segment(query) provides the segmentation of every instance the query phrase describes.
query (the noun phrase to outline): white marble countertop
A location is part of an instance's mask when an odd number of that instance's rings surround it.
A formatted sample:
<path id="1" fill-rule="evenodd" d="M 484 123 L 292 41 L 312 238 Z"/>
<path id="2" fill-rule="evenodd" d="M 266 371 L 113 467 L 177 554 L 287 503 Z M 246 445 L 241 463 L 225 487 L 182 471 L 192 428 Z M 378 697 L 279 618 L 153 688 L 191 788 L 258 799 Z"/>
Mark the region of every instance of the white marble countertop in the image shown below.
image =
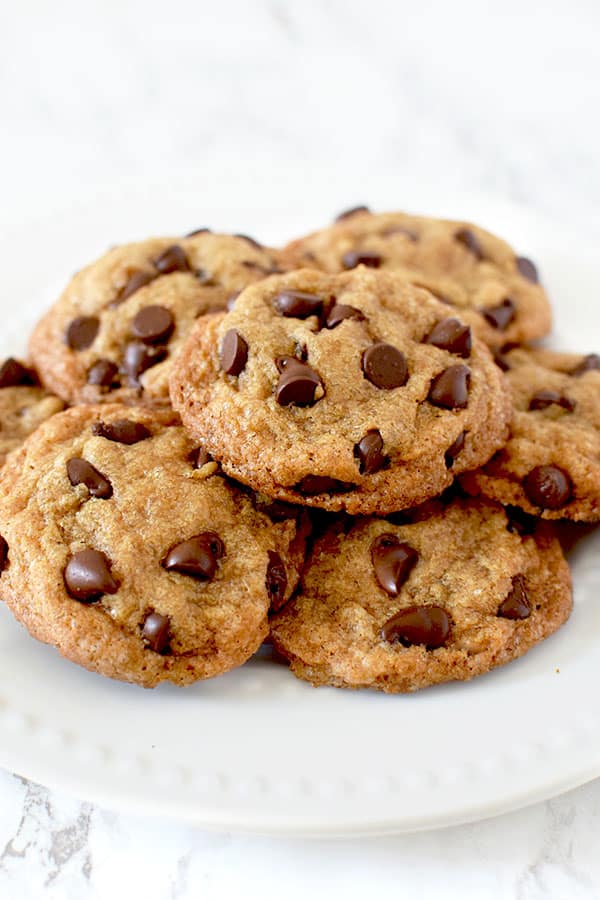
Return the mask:
<path id="1" fill-rule="evenodd" d="M 160 3 L 155 0 L 25 1 L 0 7 L 0 84 L 2 95 L 2 227 L 89 196 L 90 186 L 194 168 L 255 172 L 291 160 L 306 167 L 336 162 L 350 173 L 348 204 L 360 201 L 364 172 L 385 167 L 462 193 L 480 189 L 516 202 L 585 234 L 600 233 L 600 55 L 597 48 L 600 8 L 594 0 L 479 3 L 469 0 L 359 3 L 354 0 L 275 0 Z M 596 899 L 600 894 L 600 780 L 556 799 L 492 821 L 430 833 L 372 840 L 315 841 L 209 834 L 189 828 L 115 814 L 0 772 L 0 896 L 72 898 L 135 895 L 146 898 L 190 898 L 346 896 L 394 891 L 394 896 L 536 900 L 542 898 Z"/>

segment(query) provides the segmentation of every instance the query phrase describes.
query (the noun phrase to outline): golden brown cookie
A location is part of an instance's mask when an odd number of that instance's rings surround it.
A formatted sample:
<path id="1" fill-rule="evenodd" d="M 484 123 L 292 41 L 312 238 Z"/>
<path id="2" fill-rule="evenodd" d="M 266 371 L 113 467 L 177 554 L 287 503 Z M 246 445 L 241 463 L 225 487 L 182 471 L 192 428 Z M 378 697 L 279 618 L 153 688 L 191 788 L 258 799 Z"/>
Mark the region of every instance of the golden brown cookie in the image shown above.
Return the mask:
<path id="1" fill-rule="evenodd" d="M 539 283 L 536 267 L 529 259 L 517 256 L 505 242 L 475 225 L 466 222 L 448 221 L 397 212 L 373 214 L 363 206 L 342 214 L 332 226 L 291 242 L 283 251 L 289 263 L 297 267 L 308 266 L 335 273 L 361 264 L 398 272 L 408 280 L 426 288 L 453 308 L 489 346 L 499 348 L 508 343 L 519 343 L 543 336 L 551 329 L 551 311 L 547 296 Z"/>
<path id="2" fill-rule="evenodd" d="M 94 672 L 151 687 L 166 679 L 180 685 L 217 675 L 243 663 L 259 646 L 268 631 L 269 604 L 281 605 L 296 584 L 300 553 L 294 516 L 275 521 L 257 507 L 251 494 L 228 481 L 183 430 L 173 411 L 112 405 L 75 407 L 46 421 L 7 462 L 0 482 L 1 596 L 35 638 L 54 645 L 63 655 Z"/>
<path id="3" fill-rule="evenodd" d="M 294 674 L 317 685 L 359 688 L 369 687 L 392 693 L 412 691 L 441 682 L 470 679 L 519 656 L 552 633 L 568 618 L 572 602 L 569 569 L 549 523 L 512 523 L 501 505 L 479 500 L 456 500 L 446 506 L 438 502 L 402 525 L 374 517 L 335 523 L 317 540 L 307 561 L 299 592 L 272 621 L 272 638 L 278 652 L 289 660 Z"/>
<path id="4" fill-rule="evenodd" d="M 407 284 L 393 272 L 378 272 L 363 267 L 335 276 L 305 269 L 270 278 L 243 291 L 228 314 L 216 315 L 197 324 L 172 369 L 171 398 L 185 425 L 231 476 L 270 496 L 292 502 L 353 513 L 383 513 L 414 505 L 446 489 L 456 474 L 484 463 L 504 443 L 510 406 L 503 376 L 485 346 L 472 336 L 469 328 L 424 290 Z"/>
<path id="5" fill-rule="evenodd" d="M 57 397 L 50 394 L 40 387 L 35 372 L 14 358 L 7 358 L 0 367 L 0 467 L 4 462 L 7 455 L 16 448 L 44 421 L 63 409 L 64 403 Z"/>
<path id="6" fill-rule="evenodd" d="M 519 348 L 501 356 L 511 390 L 514 411 L 509 442 L 481 470 L 465 474 L 462 486 L 471 494 L 482 494 L 506 504 L 518 506 L 530 513 L 550 519 L 564 518 L 591 522 L 600 520 L 600 357 Z"/>
<path id="7" fill-rule="evenodd" d="M 158 238 L 114 248 L 98 260 L 76 274 L 58 301 L 37 325 L 30 342 L 30 353 L 44 384 L 69 403 L 125 402 L 130 403 L 168 403 L 168 377 L 171 364 L 197 317 L 225 307 L 229 299 L 245 286 L 279 269 L 277 254 L 244 236 L 222 235 L 202 231 L 182 239 Z"/>

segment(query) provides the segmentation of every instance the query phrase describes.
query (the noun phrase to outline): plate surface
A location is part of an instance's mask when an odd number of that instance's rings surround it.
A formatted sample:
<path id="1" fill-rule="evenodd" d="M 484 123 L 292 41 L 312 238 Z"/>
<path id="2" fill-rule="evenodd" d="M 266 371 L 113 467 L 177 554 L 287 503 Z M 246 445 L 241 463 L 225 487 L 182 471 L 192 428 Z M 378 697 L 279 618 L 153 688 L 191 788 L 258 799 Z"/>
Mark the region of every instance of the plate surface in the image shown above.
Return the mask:
<path id="1" fill-rule="evenodd" d="M 212 828 L 313 834 L 378 833 L 423 829 L 485 817 L 549 797 L 600 774 L 600 706 L 596 698 L 600 674 L 600 530 L 576 540 L 570 554 L 575 586 L 575 607 L 571 620 L 560 632 L 520 660 L 468 684 L 450 685 L 399 697 L 311 688 L 268 659 L 258 657 L 236 672 L 181 690 L 165 685 L 152 692 L 106 680 L 62 660 L 53 649 L 34 642 L 4 608 L 0 608 L 0 765 L 27 777 L 105 805 L 130 812 L 166 816 Z M 102 253 L 111 244 L 155 234 L 182 233 L 201 226 L 253 234 L 266 242 L 280 242 L 325 222 L 338 210 L 365 201 L 380 209 L 404 208 L 475 220 L 509 239 L 515 248 L 538 261 L 556 308 L 555 344 L 584 352 L 599 350 L 600 308 L 594 300 L 600 278 L 598 254 L 523 209 L 490 198 L 441 195 L 393 176 L 368 177 L 360 182 L 329 171 L 260 173 L 191 173 L 156 184 L 124 184 L 99 188 L 66 211 L 47 210 L 35 221 L 19 221 L 18 212 L 3 227 L 1 354 L 23 351 L 28 330 L 78 266 Z"/>

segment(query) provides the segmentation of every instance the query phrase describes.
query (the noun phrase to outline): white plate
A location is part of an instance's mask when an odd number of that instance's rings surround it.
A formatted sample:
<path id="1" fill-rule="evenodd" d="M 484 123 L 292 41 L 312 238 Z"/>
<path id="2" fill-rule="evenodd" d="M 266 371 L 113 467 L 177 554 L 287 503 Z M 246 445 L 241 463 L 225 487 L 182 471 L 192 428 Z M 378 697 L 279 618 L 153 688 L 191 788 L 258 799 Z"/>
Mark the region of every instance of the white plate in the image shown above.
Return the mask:
<path id="1" fill-rule="evenodd" d="M 126 811 L 167 816 L 209 827 L 282 833 L 367 833 L 423 829 L 485 817 L 554 795 L 600 774 L 600 654 L 597 646 L 600 633 L 600 533 L 582 539 L 571 554 L 575 586 L 575 611 L 564 629 L 519 661 L 468 684 L 451 685 L 399 697 L 311 688 L 268 660 L 258 658 L 234 673 L 181 690 L 166 685 L 152 692 L 103 679 L 62 660 L 54 650 L 35 642 L 0 608 L 0 765 L 35 780 Z M 486 198 L 439 196 L 391 176 L 354 180 L 330 172 L 307 172 L 191 174 L 152 185 L 121 185 L 96 191 L 66 212 L 47 212 L 36 221 L 18 222 L 18 210 L 4 228 L 2 274 L 2 354 L 21 350 L 27 330 L 75 268 L 113 243 L 157 233 L 180 233 L 203 225 L 250 233 L 273 243 L 320 223 L 342 208 L 365 200 L 380 208 L 404 208 L 470 217 L 509 237 L 518 249 L 538 261 L 556 304 L 557 331 L 565 348 L 598 351 L 600 261 L 563 232 L 524 210 Z"/>

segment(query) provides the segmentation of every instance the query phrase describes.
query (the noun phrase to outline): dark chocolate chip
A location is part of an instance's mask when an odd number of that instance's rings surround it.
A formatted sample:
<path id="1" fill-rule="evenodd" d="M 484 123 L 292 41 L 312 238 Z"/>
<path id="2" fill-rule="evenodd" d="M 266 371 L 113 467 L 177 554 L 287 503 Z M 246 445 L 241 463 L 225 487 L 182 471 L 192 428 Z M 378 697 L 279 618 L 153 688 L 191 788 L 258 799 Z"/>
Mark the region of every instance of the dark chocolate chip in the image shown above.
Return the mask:
<path id="1" fill-rule="evenodd" d="M 556 404 L 571 413 L 576 407 L 576 401 L 564 396 L 553 390 L 546 390 L 542 389 L 534 394 L 530 399 L 529 410 L 542 410 Z"/>
<path id="2" fill-rule="evenodd" d="M 92 365 L 88 371 L 87 376 L 87 383 L 101 388 L 107 390 L 111 389 L 118 381 L 117 377 L 118 373 L 118 366 L 110 360 L 102 358 Z"/>
<path id="3" fill-rule="evenodd" d="M 168 570 L 205 580 L 212 579 L 216 571 L 218 559 L 224 555 L 225 551 L 224 544 L 215 532 L 204 532 L 173 546 L 166 555 L 162 563 L 163 567 Z"/>
<path id="4" fill-rule="evenodd" d="M 152 611 L 145 619 L 142 629 L 142 638 L 144 642 L 153 652 L 162 653 L 167 649 L 170 637 L 170 621 L 169 617 Z"/>
<path id="5" fill-rule="evenodd" d="M 83 602 L 95 602 L 105 593 L 113 594 L 117 592 L 119 585 L 112 575 L 108 558 L 100 551 L 89 548 L 72 555 L 64 571 L 64 579 L 67 590 L 71 597 Z"/>
<path id="6" fill-rule="evenodd" d="M 191 451 L 188 458 L 194 468 L 199 469 L 213 460 L 211 456 L 201 445 Z"/>
<path id="7" fill-rule="evenodd" d="M 334 220 L 336 222 L 342 221 L 351 217 L 358 213 L 369 213 L 370 209 L 365 205 L 358 205 L 343 211 L 336 216 Z"/>
<path id="8" fill-rule="evenodd" d="M 523 485 L 526 496 L 532 504 L 541 508 L 553 510 L 562 508 L 571 500 L 573 493 L 573 485 L 569 475 L 560 468 L 553 465 L 542 465 L 531 470 L 524 480 Z"/>
<path id="9" fill-rule="evenodd" d="M 466 408 L 468 401 L 468 392 L 470 384 L 470 371 L 466 365 L 454 365 L 445 369 L 432 380 L 428 398 L 433 405 L 447 409 Z"/>
<path id="10" fill-rule="evenodd" d="M 600 355 L 594 354 L 589 354 L 582 359 L 570 372 L 571 375 L 577 377 L 581 376 L 590 371 L 600 370 Z"/>
<path id="11" fill-rule="evenodd" d="M 94 316 L 81 316 L 72 320 L 68 327 L 66 334 L 66 342 L 71 349 L 79 351 L 86 349 L 94 342 L 98 332 L 100 323 L 98 318 Z"/>
<path id="12" fill-rule="evenodd" d="M 336 304 L 330 310 L 326 319 L 326 328 L 333 329 L 346 319 L 353 319 L 362 322 L 365 318 L 364 314 L 358 309 L 350 305 L 340 304 Z"/>
<path id="13" fill-rule="evenodd" d="M 274 304 L 278 312 L 283 316 L 304 319 L 313 315 L 320 315 L 323 307 L 323 298 L 319 296 L 305 292 L 293 290 L 285 290 L 277 295 L 274 300 Z"/>
<path id="14" fill-rule="evenodd" d="M 124 419 L 108 423 L 102 422 L 95 423 L 92 427 L 93 434 L 115 442 L 127 445 L 132 445 L 143 440 L 150 438 L 152 434 L 148 428 L 141 423 Z"/>
<path id="15" fill-rule="evenodd" d="M 123 287 L 119 292 L 116 301 L 111 305 L 118 305 L 130 297 L 140 289 L 154 280 L 156 274 L 143 270 L 139 270 L 132 273 Z"/>
<path id="16" fill-rule="evenodd" d="M 220 364 L 223 371 L 227 374 L 237 376 L 242 372 L 246 365 L 248 357 L 248 345 L 244 338 L 234 329 L 230 329 L 225 334 L 221 345 L 220 354 Z"/>
<path id="17" fill-rule="evenodd" d="M 264 250 L 264 245 L 263 245 L 253 238 L 245 234 L 235 234 L 232 236 L 245 241 L 258 250 Z"/>
<path id="18" fill-rule="evenodd" d="M 164 360 L 167 355 L 167 350 L 163 347 L 151 347 L 139 341 L 131 341 L 126 345 L 123 359 L 122 368 L 124 374 L 128 376 L 129 382 L 132 387 L 139 386 L 139 376 L 148 369 Z"/>
<path id="19" fill-rule="evenodd" d="M 83 483 L 88 489 L 91 496 L 96 498 L 107 499 L 111 497 L 113 492 L 112 486 L 109 480 L 96 469 L 93 465 L 83 458 L 74 457 L 68 460 L 67 465 L 67 472 L 71 485 L 75 486 Z"/>
<path id="20" fill-rule="evenodd" d="M 447 613 L 443 608 L 435 606 L 413 606 L 402 610 L 395 615 L 383 626 L 381 634 L 383 639 L 391 643 L 400 643 L 405 646 L 418 645 L 423 645 L 428 649 L 435 649 L 444 645 L 449 637 L 451 629 L 451 622 Z"/>
<path id="21" fill-rule="evenodd" d="M 190 266 L 184 251 L 179 245 L 172 245 L 164 250 L 154 261 L 154 265 L 160 274 L 167 274 L 178 271 L 190 271 Z"/>
<path id="22" fill-rule="evenodd" d="M 408 381 L 408 367 L 406 358 L 402 352 L 392 345 L 385 343 L 376 343 L 364 351 L 362 358 L 362 369 L 365 376 L 376 387 L 387 390 L 402 386 Z"/>
<path id="23" fill-rule="evenodd" d="M 393 533 L 386 533 L 379 535 L 371 544 L 371 556 L 376 580 L 383 590 L 391 596 L 397 596 L 411 571 L 418 561 L 419 555 L 417 551 L 405 542 L 400 542 Z"/>
<path id="24" fill-rule="evenodd" d="M 283 406 L 292 404 L 299 406 L 310 406 L 316 402 L 315 394 L 321 383 L 320 377 L 311 366 L 292 357 L 280 357 L 275 361 L 280 373 L 276 391 L 276 401 Z"/>
<path id="25" fill-rule="evenodd" d="M 516 313 L 516 309 L 513 299 L 506 297 L 497 306 L 483 308 L 481 311 L 485 318 L 489 323 L 493 327 L 499 330 L 505 330 L 513 319 Z"/>
<path id="26" fill-rule="evenodd" d="M 467 432 L 463 431 L 458 436 L 451 446 L 449 447 L 444 456 L 446 468 L 451 469 L 454 463 L 454 462 L 460 453 L 464 448 Z"/>
<path id="27" fill-rule="evenodd" d="M 371 268 L 379 268 L 382 261 L 381 255 L 375 252 L 363 250 L 352 250 L 345 253 L 342 258 L 342 264 L 345 269 L 350 270 L 360 265 L 364 265 Z"/>
<path id="28" fill-rule="evenodd" d="M 497 612 L 497 616 L 513 620 L 521 620 L 530 617 L 531 609 L 525 587 L 525 581 L 522 575 L 513 576 L 511 590 L 507 596 L 500 605 Z"/>
<path id="29" fill-rule="evenodd" d="M 326 493 L 338 493 L 351 491 L 357 486 L 353 483 L 345 482 L 327 476 L 311 475 L 306 475 L 299 483 L 295 485 L 295 489 L 304 494 L 309 495 L 316 495 Z"/>
<path id="30" fill-rule="evenodd" d="M 359 472 L 366 475 L 374 473 L 381 469 L 385 465 L 387 460 L 383 452 L 383 439 L 379 430 L 370 430 L 354 447 L 354 455 L 359 461 Z"/>
<path id="31" fill-rule="evenodd" d="M 498 350 L 493 350 L 493 356 L 495 364 L 504 372 L 509 371 L 511 367 L 504 353 Z"/>
<path id="32" fill-rule="evenodd" d="M 9 356 L 0 367 L 0 388 L 29 385 L 37 384 L 37 380 L 33 371 L 15 359 Z"/>
<path id="33" fill-rule="evenodd" d="M 276 611 L 280 609 L 284 602 L 287 585 L 287 575 L 285 566 L 280 556 L 277 552 L 269 550 L 268 555 L 269 560 L 266 575 L 266 587 L 272 610 Z"/>
<path id="34" fill-rule="evenodd" d="M 0 536 L 0 572 L 4 571 L 6 567 L 8 560 L 8 543 L 4 537 Z"/>
<path id="35" fill-rule="evenodd" d="M 465 325 L 455 318 L 447 318 L 437 323 L 424 340 L 424 342 L 458 355 L 466 359 L 470 354 L 472 346 L 471 330 L 469 326 Z"/>
<path id="36" fill-rule="evenodd" d="M 515 261 L 517 269 L 522 276 L 532 283 L 538 283 L 539 281 L 538 271 L 535 265 L 530 259 L 523 257 L 517 257 Z"/>
<path id="37" fill-rule="evenodd" d="M 459 242 L 476 257 L 479 262 L 484 259 L 484 253 L 481 245 L 475 234 L 469 229 L 464 228 L 455 233 L 454 237 Z"/>
<path id="38" fill-rule="evenodd" d="M 205 228 L 199 228 L 192 231 L 184 236 L 188 238 L 193 237 L 200 234 L 207 233 L 211 233 L 211 229 L 209 228 L 203 227 Z"/>
<path id="39" fill-rule="evenodd" d="M 167 341 L 171 335 L 174 327 L 174 318 L 169 309 L 159 305 L 152 305 L 140 309 L 133 319 L 131 326 L 131 332 L 133 336 L 148 344 L 162 343 Z"/>

